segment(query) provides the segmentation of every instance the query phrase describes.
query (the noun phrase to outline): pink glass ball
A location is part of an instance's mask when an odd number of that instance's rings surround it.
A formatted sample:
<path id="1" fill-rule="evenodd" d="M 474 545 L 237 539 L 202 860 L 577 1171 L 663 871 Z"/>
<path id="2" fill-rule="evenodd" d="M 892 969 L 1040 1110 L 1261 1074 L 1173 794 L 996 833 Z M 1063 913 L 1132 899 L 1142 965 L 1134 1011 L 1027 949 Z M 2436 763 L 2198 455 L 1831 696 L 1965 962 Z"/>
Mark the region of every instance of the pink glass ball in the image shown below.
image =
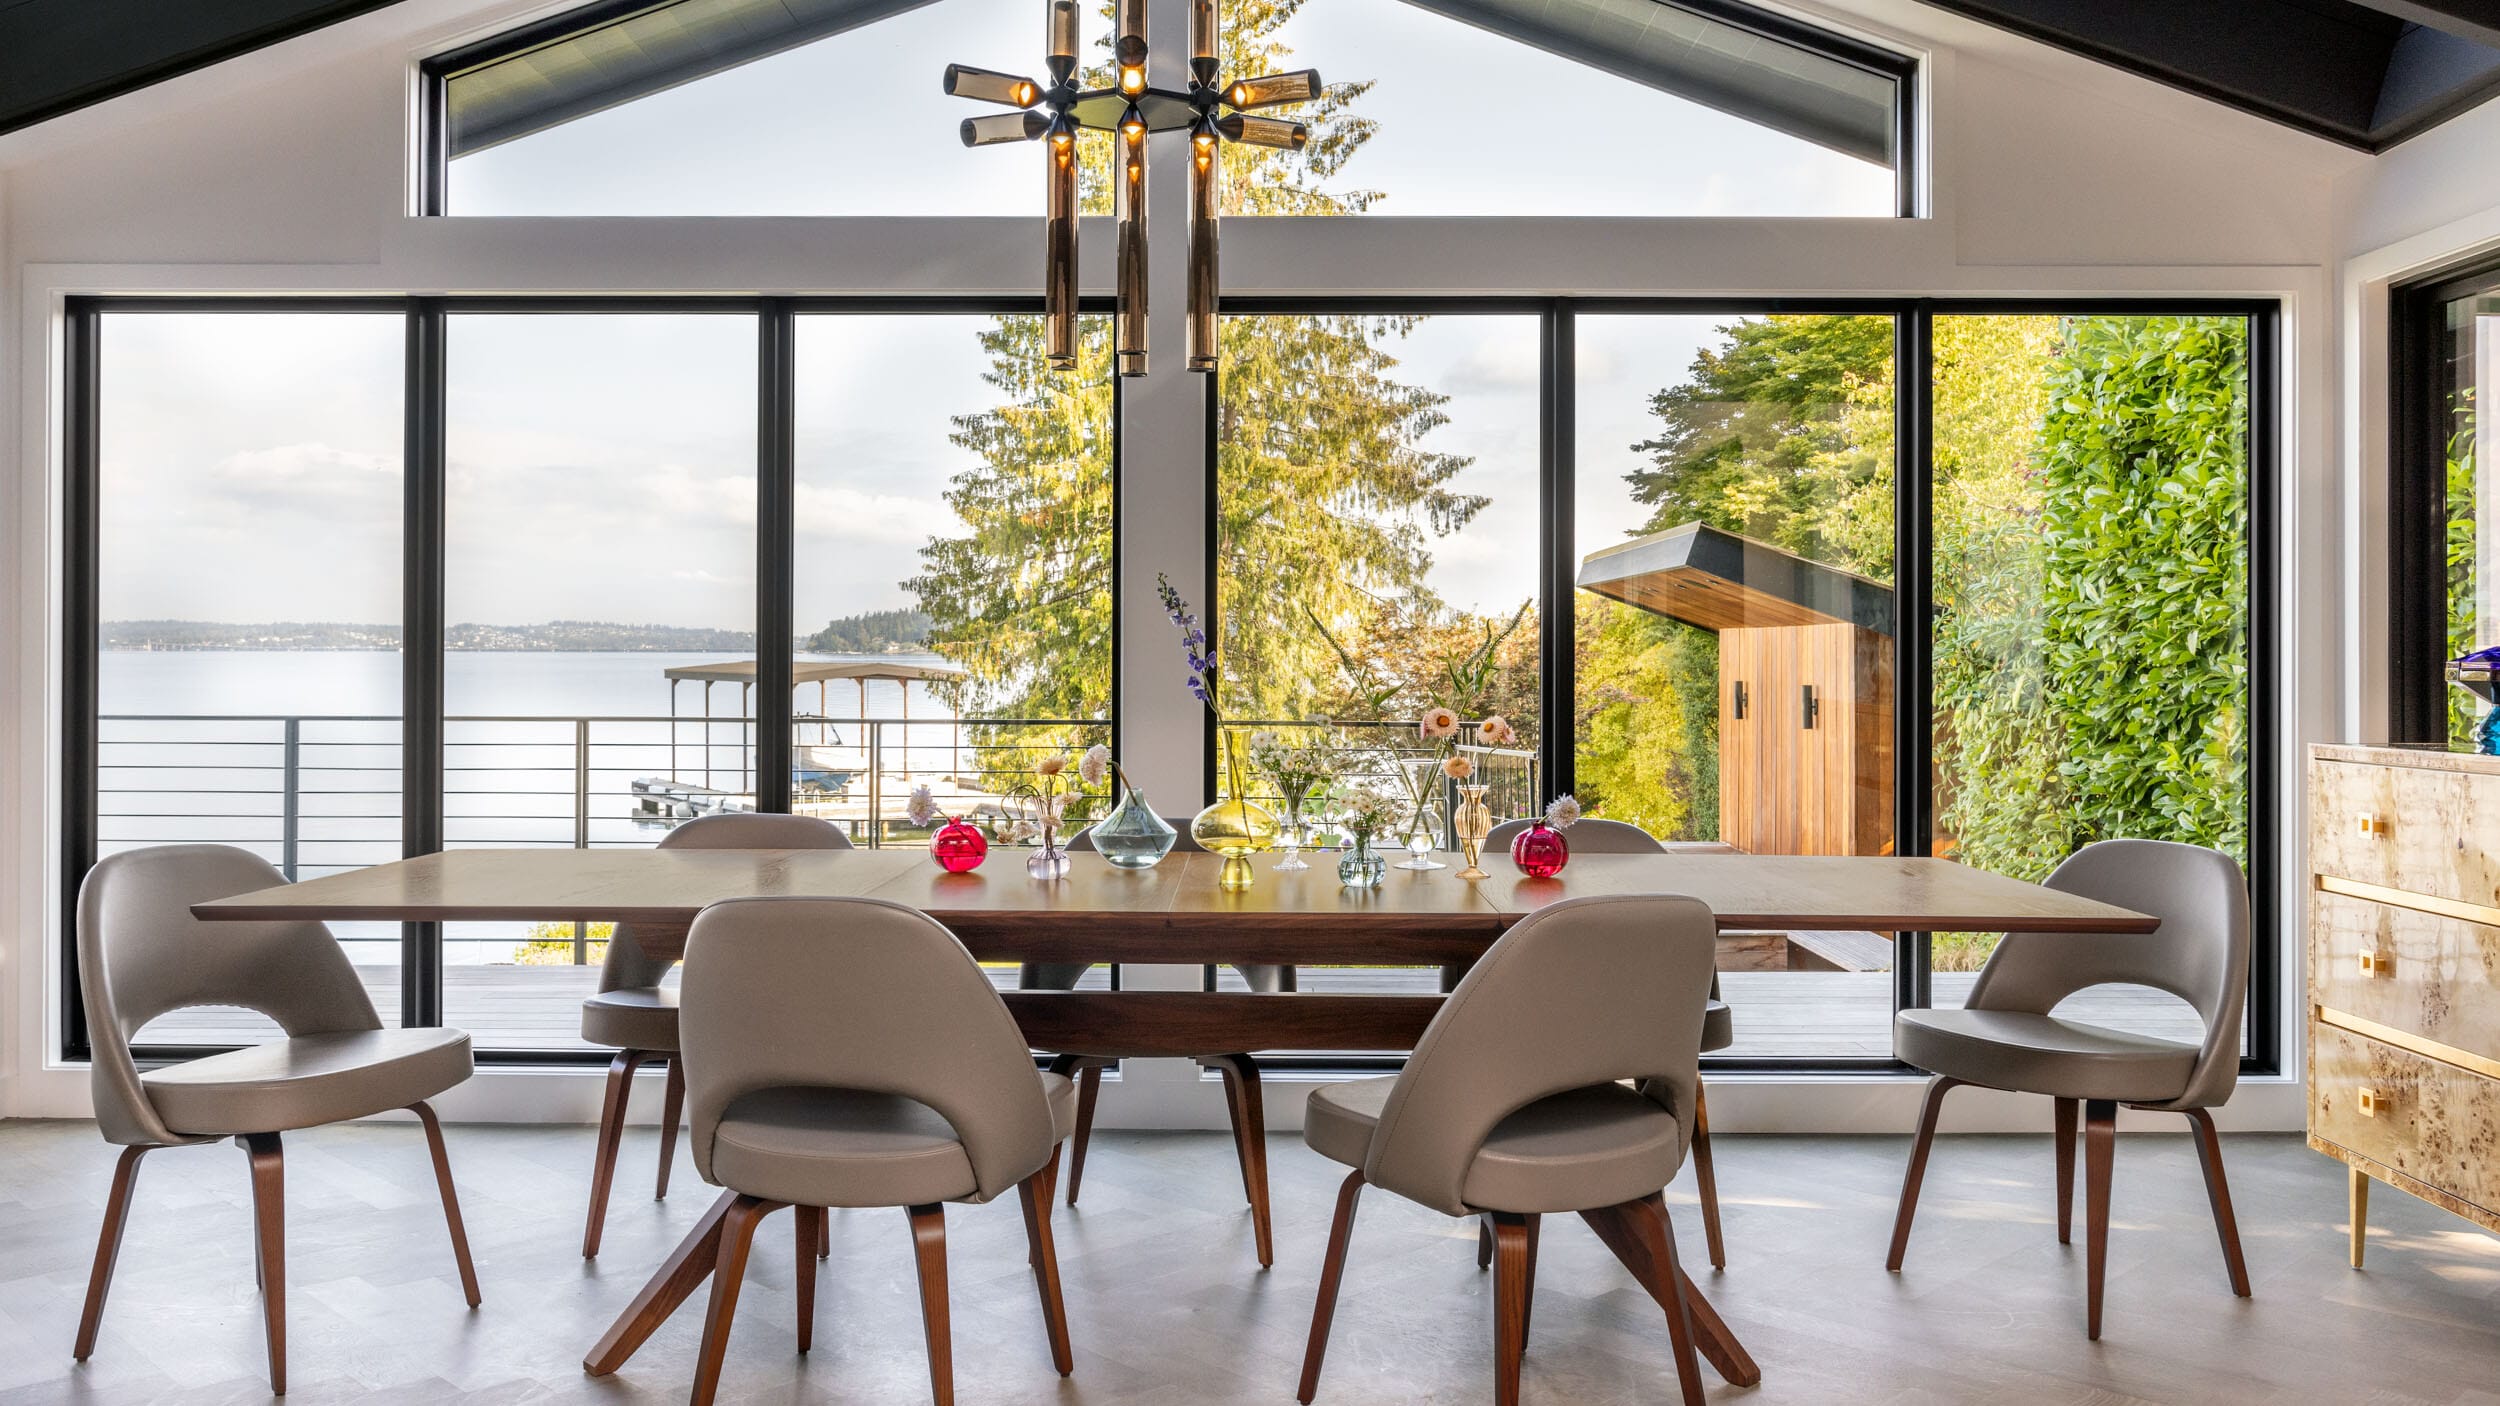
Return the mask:
<path id="1" fill-rule="evenodd" d="M 1559 873 L 1569 861 L 1569 846 L 1563 835 L 1540 821 L 1514 837 L 1511 853 L 1514 864 L 1526 875 L 1533 878 L 1549 878 Z"/>
<path id="2" fill-rule="evenodd" d="M 958 819 L 952 819 L 931 838 L 931 853 L 935 862 L 946 872 L 958 874 L 968 872 L 980 866 L 986 858 L 988 847 L 987 840 L 980 830 Z"/>

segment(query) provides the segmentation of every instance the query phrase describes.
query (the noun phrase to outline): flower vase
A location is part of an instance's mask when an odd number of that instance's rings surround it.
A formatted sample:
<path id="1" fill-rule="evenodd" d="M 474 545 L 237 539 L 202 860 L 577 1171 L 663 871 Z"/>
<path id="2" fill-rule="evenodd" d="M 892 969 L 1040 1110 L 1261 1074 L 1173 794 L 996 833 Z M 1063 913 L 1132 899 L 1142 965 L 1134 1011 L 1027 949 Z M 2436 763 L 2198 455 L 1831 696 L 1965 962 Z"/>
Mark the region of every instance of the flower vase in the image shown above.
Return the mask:
<path id="1" fill-rule="evenodd" d="M 1204 850 L 1223 856 L 1219 887 L 1237 891 L 1249 888 L 1254 880 L 1249 857 L 1271 846 L 1277 833 L 1277 821 L 1271 813 L 1246 798 L 1241 734 L 1228 729 L 1222 733 L 1227 784 L 1224 798 L 1200 811 L 1191 821 L 1190 834 Z"/>
<path id="2" fill-rule="evenodd" d="M 1463 784 L 1458 788 L 1461 800 L 1454 816 L 1455 827 L 1466 863 L 1457 876 L 1463 880 L 1479 880 L 1491 876 L 1478 865 L 1483 842 L 1493 826 L 1486 798 L 1489 788 L 1487 784 Z"/>
<path id="3" fill-rule="evenodd" d="M 986 856 L 989 843 L 981 831 L 959 819 L 952 818 L 932 837 L 931 852 L 934 862 L 949 874 L 963 874 L 980 866 Z"/>
<path id="4" fill-rule="evenodd" d="M 1093 845 L 1113 867 L 1135 870 L 1150 869 L 1165 858 L 1177 842 L 1177 831 L 1154 811 L 1141 792 L 1129 786 L 1116 807 L 1090 830 Z"/>
<path id="5" fill-rule="evenodd" d="M 1569 846 L 1563 834 L 1552 828 L 1543 819 L 1538 819 L 1514 838 L 1511 854 L 1514 865 L 1529 878 L 1551 878 L 1560 872 L 1569 861 Z"/>
<path id="6" fill-rule="evenodd" d="M 1421 871 L 1438 870 L 1448 867 L 1431 857 L 1436 850 L 1431 824 L 1433 808 L 1429 801 L 1418 807 L 1413 819 L 1405 843 L 1408 858 L 1395 866 L 1400 869 Z"/>
<path id="7" fill-rule="evenodd" d="M 1306 840 L 1301 798 L 1288 797 L 1283 800 L 1283 818 L 1276 845 L 1285 856 L 1272 868 L 1278 872 L 1307 871 L 1311 866 L 1299 856 Z"/>
<path id="8" fill-rule="evenodd" d="M 1027 858 L 1026 865 L 1028 877 L 1040 881 L 1056 881 L 1065 877 L 1070 872 L 1071 862 L 1069 854 L 1057 844 L 1057 826 L 1055 822 L 1045 821 L 1041 824 L 1042 847 Z"/>
<path id="9" fill-rule="evenodd" d="M 1383 882 L 1387 866 L 1385 859 L 1372 848 L 1372 837 L 1366 833 L 1353 836 L 1352 845 L 1341 853 L 1336 870 L 1343 886 L 1358 889 L 1375 889 Z"/>

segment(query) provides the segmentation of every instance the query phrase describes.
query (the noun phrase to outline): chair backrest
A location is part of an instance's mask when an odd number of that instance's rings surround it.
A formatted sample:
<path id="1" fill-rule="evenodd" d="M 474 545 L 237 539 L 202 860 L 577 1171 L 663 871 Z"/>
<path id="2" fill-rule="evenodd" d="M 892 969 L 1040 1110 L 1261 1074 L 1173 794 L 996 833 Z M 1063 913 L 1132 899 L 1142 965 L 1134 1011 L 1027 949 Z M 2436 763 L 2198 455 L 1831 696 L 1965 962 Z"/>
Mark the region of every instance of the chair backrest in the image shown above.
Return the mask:
<path id="1" fill-rule="evenodd" d="M 1701 901 L 1681 895 L 1632 895 L 1569 899 L 1530 915 L 1497 941 L 1449 997 L 1421 1039 L 1387 1101 L 1364 1167 L 1367 1180 L 1450 1215 L 1468 1214 L 1461 1192 L 1472 1159 L 1502 1118 L 1544 1097 L 1624 1079 L 1642 1080 L 1643 1092 L 1676 1117 L 1689 1146 L 1706 998 L 1715 954 L 1715 918 Z"/>
<path id="2" fill-rule="evenodd" d="M 1573 853 L 1664 853 L 1664 845 L 1640 827 L 1623 822 L 1596 818 L 1582 818 L 1563 833 Z M 1503 821 L 1488 833 L 1485 843 L 1487 852 L 1506 853 L 1517 836 L 1533 826 L 1533 817 Z"/>
<path id="3" fill-rule="evenodd" d="M 686 1067 L 692 1149 L 698 1171 L 710 1181 L 714 1137 L 725 1109 L 743 1094 L 778 1087 L 837 1088 L 905 1096 L 933 1108 L 951 1124 L 967 1150 L 982 1200 L 1010 1189 L 1044 1165 L 1055 1142 L 1052 1114 L 1025 1039 L 986 975 L 950 931 L 923 912 L 873 899 L 781 897 L 729 900 L 704 908 L 689 931 L 680 996 L 680 1042 Z"/>
<path id="4" fill-rule="evenodd" d="M 1163 817 L 1175 830 L 1175 841 L 1172 852 L 1202 853 L 1207 851 L 1191 836 L 1188 818 Z M 1092 837 L 1092 824 L 1066 842 L 1065 848 L 1071 852 L 1096 852 L 1097 848 Z"/>
<path id="5" fill-rule="evenodd" d="M 182 844 L 131 850 L 107 856 L 91 868 L 80 889 L 77 941 L 80 982 L 92 1056 L 91 1081 L 96 1116 L 105 1136 L 114 1143 L 152 1145 L 193 1141 L 168 1129 L 149 1104 L 130 1053 L 129 1040 L 144 1024 L 169 1011 L 190 1006 L 231 1004 L 269 1016 L 289 1036 L 377 1029 L 381 1024 L 368 994 L 330 929 L 319 921 L 257 922 L 202 921 L 189 911 L 198 902 L 285 885 L 286 878 L 268 862 L 243 849 L 213 844 Z"/>
<path id="6" fill-rule="evenodd" d="M 2199 1059 L 2184 1095 L 2167 1108 L 2209 1107 L 2228 1100 L 2236 1084 L 2250 961 L 2251 922 L 2246 880 L 2236 861 L 2214 849 L 2161 841 L 2118 839 L 2088 844 L 2064 861 L 2043 883 L 2051 888 L 2146 913 L 2162 920 L 2153 933 L 2137 935 L 2007 934 L 1991 954 L 1967 999 L 1968 1007 L 2045 1014 L 2068 996 L 2092 986 L 2114 983 L 2139 984 L 2172 993 L 2193 1007 L 2206 1026 Z"/>
<path id="7" fill-rule="evenodd" d="M 853 845 L 844 829 L 821 818 L 776 813 L 738 812 L 702 816 L 680 824 L 660 839 L 657 849 L 851 849 Z M 601 992 L 659 984 L 672 962 L 648 956 L 629 925 L 619 923 L 607 945 L 598 987 Z"/>

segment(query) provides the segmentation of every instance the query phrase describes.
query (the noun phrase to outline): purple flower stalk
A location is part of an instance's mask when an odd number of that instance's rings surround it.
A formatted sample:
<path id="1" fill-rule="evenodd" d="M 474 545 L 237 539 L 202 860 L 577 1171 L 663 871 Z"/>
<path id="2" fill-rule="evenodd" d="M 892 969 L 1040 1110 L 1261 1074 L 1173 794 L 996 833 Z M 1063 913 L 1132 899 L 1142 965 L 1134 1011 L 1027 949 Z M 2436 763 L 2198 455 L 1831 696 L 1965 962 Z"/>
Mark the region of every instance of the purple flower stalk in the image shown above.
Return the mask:
<path id="1" fill-rule="evenodd" d="M 1190 671 L 1186 683 L 1192 695 L 1212 712 L 1217 712 L 1213 684 L 1217 663 L 1214 649 L 1209 641 L 1198 616 L 1189 610 L 1187 604 L 1169 582 L 1167 574 L 1158 573 L 1158 592 L 1167 615 L 1181 634 L 1185 659 Z"/>

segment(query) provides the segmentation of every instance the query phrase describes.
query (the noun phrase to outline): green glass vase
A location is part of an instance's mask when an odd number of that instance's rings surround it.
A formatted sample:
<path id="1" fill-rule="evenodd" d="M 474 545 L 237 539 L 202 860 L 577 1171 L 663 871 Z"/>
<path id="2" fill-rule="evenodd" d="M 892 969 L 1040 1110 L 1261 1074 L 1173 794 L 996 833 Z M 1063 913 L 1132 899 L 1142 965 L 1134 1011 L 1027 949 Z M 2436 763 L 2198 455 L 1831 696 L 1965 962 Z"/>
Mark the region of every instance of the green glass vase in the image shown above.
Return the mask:
<path id="1" fill-rule="evenodd" d="M 1229 728 L 1221 733 L 1226 783 L 1223 798 L 1198 813 L 1190 823 L 1191 838 L 1205 850 L 1222 856 L 1224 861 L 1218 884 L 1225 890 L 1245 890 L 1254 883 L 1249 859 L 1273 845 L 1278 833 L 1278 822 L 1271 812 L 1247 799 L 1242 736 Z"/>

